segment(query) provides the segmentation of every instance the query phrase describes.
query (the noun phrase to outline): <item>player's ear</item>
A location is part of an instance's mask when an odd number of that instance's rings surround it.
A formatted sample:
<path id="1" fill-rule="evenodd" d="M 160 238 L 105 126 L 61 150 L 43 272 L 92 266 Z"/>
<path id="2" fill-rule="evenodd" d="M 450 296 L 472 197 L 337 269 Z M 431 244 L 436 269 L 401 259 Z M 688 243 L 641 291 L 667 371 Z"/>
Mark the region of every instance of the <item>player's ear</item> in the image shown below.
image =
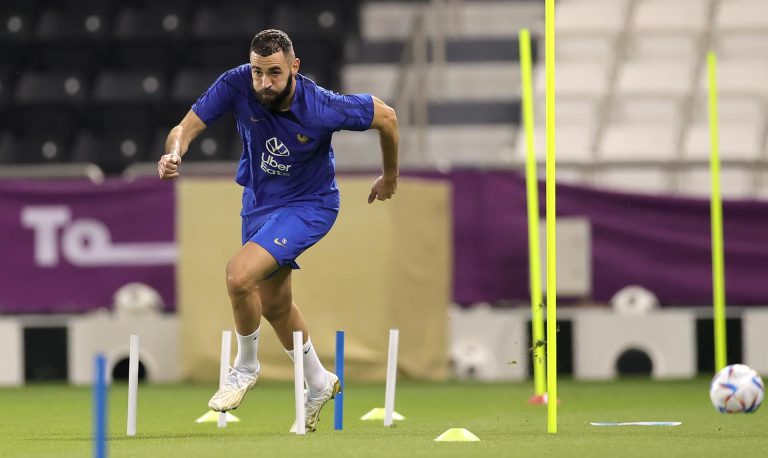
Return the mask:
<path id="1" fill-rule="evenodd" d="M 294 77 L 298 72 L 300 67 L 300 60 L 297 56 L 293 61 L 291 65 L 291 71 Z"/>

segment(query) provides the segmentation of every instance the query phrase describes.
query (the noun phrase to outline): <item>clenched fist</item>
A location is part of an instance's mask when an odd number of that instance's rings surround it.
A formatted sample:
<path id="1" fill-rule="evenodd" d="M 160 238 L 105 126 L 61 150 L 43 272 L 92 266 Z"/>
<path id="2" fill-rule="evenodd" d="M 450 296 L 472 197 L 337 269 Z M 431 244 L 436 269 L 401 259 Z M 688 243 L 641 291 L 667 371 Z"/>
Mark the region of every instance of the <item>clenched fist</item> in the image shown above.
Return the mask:
<path id="1" fill-rule="evenodd" d="M 179 171 L 178 169 L 181 162 L 181 157 L 176 152 L 162 155 L 158 163 L 158 169 L 159 177 L 164 180 L 168 180 L 173 179 L 179 176 Z"/>
<path id="2" fill-rule="evenodd" d="M 376 200 L 384 201 L 391 198 L 395 193 L 397 185 L 397 178 L 388 178 L 383 176 L 379 176 L 374 183 L 368 198 L 368 204 L 372 203 Z"/>

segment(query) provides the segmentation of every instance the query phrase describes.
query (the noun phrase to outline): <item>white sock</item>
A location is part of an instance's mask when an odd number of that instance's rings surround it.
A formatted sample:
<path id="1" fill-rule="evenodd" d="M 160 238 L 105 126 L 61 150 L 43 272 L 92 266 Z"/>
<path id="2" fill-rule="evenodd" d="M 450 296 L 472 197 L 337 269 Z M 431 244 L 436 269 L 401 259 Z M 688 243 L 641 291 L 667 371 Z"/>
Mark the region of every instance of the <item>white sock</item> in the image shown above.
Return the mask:
<path id="1" fill-rule="evenodd" d="M 260 328 L 257 328 L 251 335 L 243 336 L 237 333 L 238 349 L 236 357 L 234 362 L 234 366 L 238 371 L 252 373 L 259 373 L 260 365 L 257 359 L 257 354 L 260 332 Z"/>
<path id="2" fill-rule="evenodd" d="M 309 338 L 305 344 L 304 342 L 303 349 L 304 354 L 303 363 L 305 381 L 309 391 L 316 392 L 324 391 L 328 382 L 328 378 L 327 372 L 321 363 Z M 294 359 L 294 351 L 285 349 L 286 352 L 293 362 Z"/>

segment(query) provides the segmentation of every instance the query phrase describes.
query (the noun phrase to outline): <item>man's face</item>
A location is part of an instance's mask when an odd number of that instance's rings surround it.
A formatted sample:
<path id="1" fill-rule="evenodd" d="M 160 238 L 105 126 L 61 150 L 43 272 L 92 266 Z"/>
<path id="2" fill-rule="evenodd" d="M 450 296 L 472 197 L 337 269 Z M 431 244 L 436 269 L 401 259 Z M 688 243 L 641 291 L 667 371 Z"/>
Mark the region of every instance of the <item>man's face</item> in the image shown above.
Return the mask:
<path id="1" fill-rule="evenodd" d="M 288 108 L 283 106 L 288 101 L 293 89 L 293 78 L 298 70 L 299 60 L 290 56 L 286 57 L 281 50 L 269 56 L 261 56 L 254 52 L 250 52 L 250 59 L 253 87 L 259 102 L 272 112 Z"/>

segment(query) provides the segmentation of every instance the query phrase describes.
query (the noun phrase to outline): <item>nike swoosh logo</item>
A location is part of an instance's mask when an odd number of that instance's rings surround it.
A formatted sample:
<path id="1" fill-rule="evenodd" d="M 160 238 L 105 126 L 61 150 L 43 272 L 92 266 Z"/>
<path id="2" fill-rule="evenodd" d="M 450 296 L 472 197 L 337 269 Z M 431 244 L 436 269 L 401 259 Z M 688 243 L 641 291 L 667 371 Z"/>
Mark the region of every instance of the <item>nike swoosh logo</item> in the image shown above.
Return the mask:
<path id="1" fill-rule="evenodd" d="M 277 245 L 285 247 L 285 243 L 281 242 L 278 238 L 276 238 L 272 241 Z"/>
<path id="2" fill-rule="evenodd" d="M 263 118 L 257 118 L 253 116 L 251 116 L 250 119 L 250 121 L 255 123 L 263 120 Z"/>
<path id="3" fill-rule="evenodd" d="M 309 347 L 308 349 L 304 351 L 304 353 L 305 355 L 308 354 L 309 350 L 310 351 Z"/>

